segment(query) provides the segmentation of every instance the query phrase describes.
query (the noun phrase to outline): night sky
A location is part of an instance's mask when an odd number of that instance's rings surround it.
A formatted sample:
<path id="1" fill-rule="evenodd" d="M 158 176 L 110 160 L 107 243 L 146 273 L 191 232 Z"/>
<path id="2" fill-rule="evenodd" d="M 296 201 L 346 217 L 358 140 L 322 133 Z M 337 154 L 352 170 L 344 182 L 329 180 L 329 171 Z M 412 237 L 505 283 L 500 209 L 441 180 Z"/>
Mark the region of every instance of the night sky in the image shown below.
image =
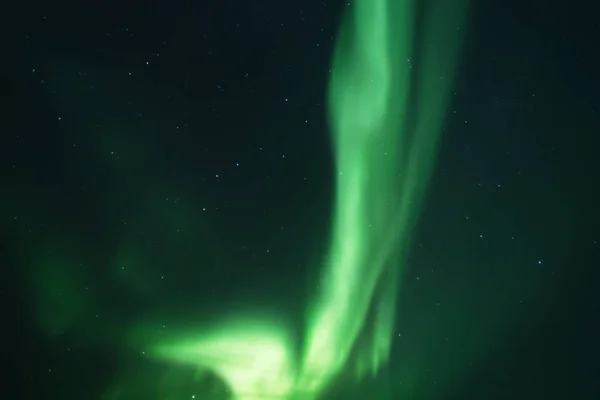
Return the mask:
<path id="1" fill-rule="evenodd" d="M 336 268 L 327 263 L 335 223 L 337 175 L 329 96 L 336 39 L 349 2 L 221 1 L 67 1 L 11 5 L 0 72 L 1 246 L 4 359 L 7 398 L 134 400 L 235 399 L 230 383 L 214 370 L 200 374 L 194 364 L 149 355 L 154 339 L 173 342 L 215 329 L 221 317 L 258 311 L 285 322 L 299 349 L 310 343 L 305 315 L 319 296 L 323 271 Z M 598 26 L 594 13 L 569 2 L 471 1 L 464 26 L 463 47 L 456 57 L 456 71 L 443 116 L 434 164 L 403 244 L 402 273 L 391 278 L 398 285 L 389 353 L 376 374 L 356 379 L 348 365 L 337 372 L 317 399 L 591 399 L 600 396 L 598 372 L 600 325 L 597 295 L 600 261 L 600 175 L 596 160 L 600 133 Z M 368 342 L 368 334 L 361 330 L 355 351 Z M 297 398 L 259 396 L 242 399 L 304 400 Z M 376 192 L 369 192 L 374 201 L 364 207 L 380 208 Z M 428 70 L 416 59 L 410 70 Z M 430 7 L 441 0 L 420 1 Z M 380 183 L 374 172 L 368 180 Z"/>

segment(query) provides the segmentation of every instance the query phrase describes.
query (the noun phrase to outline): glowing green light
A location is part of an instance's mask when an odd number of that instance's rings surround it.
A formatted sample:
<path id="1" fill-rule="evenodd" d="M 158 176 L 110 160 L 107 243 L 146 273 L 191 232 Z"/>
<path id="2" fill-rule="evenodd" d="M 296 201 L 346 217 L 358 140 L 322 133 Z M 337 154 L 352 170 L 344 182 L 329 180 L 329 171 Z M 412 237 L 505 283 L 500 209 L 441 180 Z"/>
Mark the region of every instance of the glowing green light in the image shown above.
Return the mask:
<path id="1" fill-rule="evenodd" d="M 197 333 L 189 339 L 180 339 L 155 346 L 153 356 L 209 369 L 220 376 L 231 388 L 239 400 L 285 399 L 292 391 L 294 383 L 294 374 L 290 351 L 293 347 L 291 342 L 285 335 L 286 330 L 277 325 L 260 322 L 260 318 L 246 318 L 236 319 L 221 326 L 213 326 L 204 334 Z"/>
<path id="2" fill-rule="evenodd" d="M 139 324 L 130 335 L 135 347 L 143 343 L 147 356 L 174 365 L 183 365 L 218 375 L 238 400 L 309 400 L 317 398 L 343 371 L 353 371 L 357 380 L 367 373 L 375 374 L 389 358 L 395 320 L 397 299 L 412 228 L 419 214 L 422 201 L 436 157 L 437 145 L 452 83 L 460 35 L 441 35 L 437 27 L 454 23 L 458 31 L 462 22 L 463 5 L 432 1 L 425 9 L 422 27 L 415 24 L 418 0 L 356 0 L 346 14 L 337 41 L 328 93 L 332 139 L 335 151 L 336 193 L 331 241 L 317 295 L 310 303 L 301 349 L 297 348 L 290 327 L 272 315 L 244 312 L 200 328 L 174 329 L 171 335 L 152 335 L 152 324 Z M 125 252 L 118 263 L 122 266 L 128 259 Z M 118 389 L 108 399 L 118 399 Z M 121 271 L 124 278 L 135 271 Z M 420 71 L 414 75 L 413 64 Z"/>
<path id="3" fill-rule="evenodd" d="M 305 346 L 298 358 L 293 351 L 295 347 L 285 325 L 274 323 L 266 317 L 233 319 L 221 325 L 155 342 L 150 352 L 152 357 L 211 370 L 225 381 L 238 400 L 302 400 L 316 398 L 344 368 L 351 368 L 359 377 L 367 372 L 376 373 L 389 356 L 394 322 L 396 298 L 411 230 L 417 216 L 435 156 L 454 68 L 455 45 L 442 56 L 428 52 L 427 43 L 440 39 L 433 36 L 434 28 L 425 26 L 421 44 L 420 79 L 413 78 L 411 57 L 415 40 L 415 0 L 356 0 L 342 25 L 334 57 L 329 93 L 330 115 L 336 162 L 337 180 L 334 220 L 331 245 L 317 298 L 312 302 L 307 323 Z M 417 93 L 416 104 L 408 104 L 412 93 Z M 439 80 L 440 71 L 446 74 L 447 80 Z"/>

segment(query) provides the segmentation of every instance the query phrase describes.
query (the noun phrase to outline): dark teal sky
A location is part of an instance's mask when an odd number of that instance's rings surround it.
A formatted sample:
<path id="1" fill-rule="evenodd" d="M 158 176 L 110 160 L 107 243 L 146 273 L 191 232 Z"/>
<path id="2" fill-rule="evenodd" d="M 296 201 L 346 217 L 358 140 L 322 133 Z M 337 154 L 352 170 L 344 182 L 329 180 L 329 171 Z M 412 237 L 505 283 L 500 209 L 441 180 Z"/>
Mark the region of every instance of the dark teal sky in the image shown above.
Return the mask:
<path id="1" fill-rule="evenodd" d="M 209 319 L 247 305 L 284 311 L 299 331 L 328 245 L 334 176 L 325 103 L 331 55 L 342 9 L 342 2 L 293 4 L 269 1 L 213 5 L 138 1 L 126 3 L 31 5 L 18 11 L 1 70 L 2 114 L 0 156 L 5 193 L 0 200 L 3 265 L 7 265 L 2 291 L 5 305 L 7 366 L 15 375 L 15 391 L 26 398 L 97 399 L 116 378 L 140 389 L 130 399 L 163 399 L 168 395 L 207 390 L 206 399 L 226 399 L 216 376 L 194 384 L 193 371 L 152 362 L 120 344 L 123 333 L 134 319 L 159 314 L 168 329 L 177 329 L 195 319 Z M 413 240 L 398 310 L 391 360 L 379 378 L 351 387 L 343 379 L 332 389 L 331 398 L 470 399 L 592 398 L 596 390 L 592 359 L 598 354 L 595 292 L 600 219 L 596 207 L 598 107 L 593 14 L 538 2 L 491 2 L 473 7 L 463 62 L 447 119 L 438 162 Z M 160 378 L 171 372 L 178 377 L 162 388 Z"/>

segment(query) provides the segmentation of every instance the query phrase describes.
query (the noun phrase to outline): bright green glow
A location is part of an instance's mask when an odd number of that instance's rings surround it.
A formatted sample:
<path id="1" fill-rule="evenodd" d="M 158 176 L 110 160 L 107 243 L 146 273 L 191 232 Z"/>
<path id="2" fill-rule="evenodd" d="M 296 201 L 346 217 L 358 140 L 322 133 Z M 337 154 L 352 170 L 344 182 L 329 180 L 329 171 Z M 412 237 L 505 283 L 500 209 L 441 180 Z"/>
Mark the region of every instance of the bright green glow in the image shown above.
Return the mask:
<path id="1" fill-rule="evenodd" d="M 396 215 L 403 212 L 400 195 L 414 197 L 414 193 L 408 192 L 401 193 L 400 166 L 402 118 L 396 111 L 405 109 L 409 90 L 410 69 L 405 60 L 410 56 L 413 37 L 413 1 L 398 2 L 399 9 L 390 14 L 392 4 L 387 0 L 357 1 L 354 12 L 343 26 L 335 55 L 329 94 L 338 173 L 336 210 L 332 243 L 328 266 L 324 273 L 321 293 L 310 321 L 308 346 L 304 361 L 306 375 L 320 377 L 316 384 L 319 388 L 326 384 L 329 377 L 338 373 L 343 368 L 366 319 L 372 301 L 380 301 L 372 341 L 362 354 L 362 364 L 370 363 L 375 372 L 388 353 L 394 312 L 396 284 L 395 279 L 388 279 L 384 297 L 374 299 L 375 288 L 386 268 L 397 268 L 397 255 L 393 252 L 399 245 L 400 228 Z M 392 14 L 396 28 L 390 25 Z"/>
<path id="2" fill-rule="evenodd" d="M 368 371 L 375 374 L 389 356 L 398 286 L 412 225 L 415 221 L 435 157 L 453 72 L 457 38 L 442 56 L 431 52 L 430 43 L 442 40 L 435 35 L 434 27 L 425 25 L 420 64 L 421 72 L 419 80 L 411 79 L 411 56 L 415 33 L 415 0 L 357 0 L 343 24 L 333 61 L 333 70 L 329 90 L 330 115 L 336 160 L 337 188 L 332 241 L 320 287 L 320 293 L 311 306 L 306 334 L 305 348 L 299 360 L 295 360 L 285 325 L 269 325 L 247 318 L 215 328 L 203 335 L 197 332 L 188 339 L 177 338 L 155 345 L 152 356 L 209 369 L 224 378 L 238 400 L 259 400 L 310 399 L 318 396 L 335 377 L 348 367 L 361 376 Z M 418 95 L 415 109 L 408 107 L 411 90 Z M 450 13 L 453 23 L 460 22 L 459 13 Z"/>
<path id="3" fill-rule="evenodd" d="M 310 303 L 301 343 L 294 342 L 290 325 L 270 313 L 257 314 L 242 310 L 217 324 L 201 321 L 201 330 L 187 321 L 187 328 L 169 327 L 168 334 L 156 328 L 164 324 L 155 313 L 149 323 L 134 323 L 130 333 L 131 347 L 169 365 L 169 373 L 158 373 L 160 382 L 150 382 L 143 373 L 132 382 L 117 384 L 104 394 L 106 400 L 145 398 L 160 389 L 160 398 L 188 398 L 180 384 L 190 379 L 182 365 L 201 373 L 210 371 L 224 381 L 236 400 L 310 400 L 319 397 L 341 372 L 352 371 L 357 379 L 368 373 L 375 374 L 390 356 L 392 332 L 395 326 L 396 304 L 412 227 L 420 211 L 420 206 L 435 159 L 437 145 L 452 83 L 465 7 L 463 1 L 429 0 L 355 0 L 345 16 L 336 47 L 328 96 L 337 178 L 332 237 L 317 295 Z M 168 232 L 194 232 L 180 248 L 192 248 L 211 234 L 207 218 L 191 218 L 201 211 L 166 207 L 163 198 L 175 188 L 165 187 L 155 192 L 147 189 L 156 183 L 143 182 L 142 166 L 156 162 L 149 153 L 139 152 L 132 167 L 131 150 L 144 148 L 133 144 L 121 130 L 106 125 L 97 140 L 106 158 L 113 147 L 128 148 L 126 159 L 109 156 L 116 169 L 133 168 L 132 178 L 126 180 L 127 198 L 147 197 L 148 202 L 136 203 L 137 219 L 111 256 L 118 283 L 126 286 L 131 294 L 152 297 L 159 288 L 157 267 L 139 235 L 148 219 Z M 93 342 L 91 334 L 111 342 L 121 340 L 122 321 L 112 321 L 115 332 L 109 331 L 105 317 L 94 318 L 102 304 L 94 297 L 98 291 L 84 276 L 76 249 L 88 239 L 70 237 L 37 257 L 26 251 L 41 327 L 49 335 L 58 335 L 87 323 L 83 341 Z M 404 388 L 418 386 L 419 351 L 402 363 Z M 417 6 L 423 12 L 422 25 L 416 26 Z M 207 400 L 209 395 L 199 392 L 196 398 Z"/>
<path id="4" fill-rule="evenodd" d="M 289 350 L 293 348 L 291 341 L 285 335 L 286 330 L 281 326 L 270 323 L 261 323 L 259 318 L 246 318 L 237 319 L 220 326 L 213 326 L 203 335 L 198 334 L 188 339 L 179 338 L 174 342 L 156 346 L 153 355 L 159 357 L 208 368 L 221 377 L 230 385 L 239 399 L 247 400 L 280 399 L 287 398 L 293 387 L 293 374 Z"/>

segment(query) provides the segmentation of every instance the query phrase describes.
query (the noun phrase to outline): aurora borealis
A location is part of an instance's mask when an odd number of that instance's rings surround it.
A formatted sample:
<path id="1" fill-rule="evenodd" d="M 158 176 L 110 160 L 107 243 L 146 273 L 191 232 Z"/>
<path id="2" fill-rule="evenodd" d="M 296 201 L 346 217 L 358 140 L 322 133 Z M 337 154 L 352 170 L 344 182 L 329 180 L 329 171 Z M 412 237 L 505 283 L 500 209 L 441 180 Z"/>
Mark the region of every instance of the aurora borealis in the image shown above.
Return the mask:
<path id="1" fill-rule="evenodd" d="M 13 350 L 27 366 L 26 398 L 42 396 L 64 399 L 95 398 L 103 400 L 271 400 L 521 398 L 544 392 L 533 368 L 540 356 L 522 364 L 528 375 L 501 359 L 512 351 L 527 355 L 528 335 L 562 310 L 557 302 L 569 276 L 566 266 L 577 215 L 572 200 L 545 166 L 543 145 L 528 129 L 555 105 L 542 85 L 552 73 L 530 66 L 529 84 L 503 77 L 479 59 L 505 59 L 505 70 L 543 56 L 502 42 L 515 27 L 486 22 L 494 7 L 461 0 L 358 0 L 349 3 L 308 5 L 301 10 L 277 3 L 228 5 L 137 5 L 115 11 L 108 5 L 72 5 L 83 16 L 72 20 L 40 7 L 37 23 L 26 24 L 18 78 L 7 84 L 15 99 L 3 106 L 15 109 L 19 132 L 2 147 L 9 170 L 8 194 L 1 199 L 9 265 L 14 265 L 15 314 L 31 334 L 22 334 Z M 506 370 L 528 383 L 517 385 L 509 377 L 492 382 Z M 526 117 L 509 108 L 520 103 Z"/>
<path id="2" fill-rule="evenodd" d="M 411 85 L 411 69 L 407 61 L 413 52 L 416 4 L 412 1 L 358 0 L 350 10 L 342 27 L 333 63 L 329 97 L 336 164 L 336 196 L 332 237 L 318 296 L 311 304 L 301 357 L 296 361 L 284 325 L 267 326 L 251 318 L 221 329 L 214 326 L 202 333 L 189 332 L 181 338 L 162 339 L 167 343 L 151 343 L 149 353 L 166 361 L 181 362 L 214 372 L 231 388 L 233 397 L 240 400 L 293 399 L 317 399 L 330 382 L 346 368 L 352 351 L 356 352 L 355 369 L 358 378 L 368 371 L 375 375 L 388 357 L 393 332 L 397 286 L 401 275 L 403 254 L 408 247 L 412 224 L 416 220 L 435 156 L 448 96 L 452 86 L 465 5 L 455 4 L 459 11 L 438 11 L 439 4 L 432 5 L 425 13 L 419 65 L 424 65 L 422 78 L 415 83 L 415 96 L 409 96 Z M 411 97 L 419 99 L 414 121 L 407 122 L 408 110 Z M 370 337 L 357 348 L 356 341 L 362 331 L 370 331 L 363 333 Z M 366 323 L 369 313 L 374 314 L 370 327 Z"/>

